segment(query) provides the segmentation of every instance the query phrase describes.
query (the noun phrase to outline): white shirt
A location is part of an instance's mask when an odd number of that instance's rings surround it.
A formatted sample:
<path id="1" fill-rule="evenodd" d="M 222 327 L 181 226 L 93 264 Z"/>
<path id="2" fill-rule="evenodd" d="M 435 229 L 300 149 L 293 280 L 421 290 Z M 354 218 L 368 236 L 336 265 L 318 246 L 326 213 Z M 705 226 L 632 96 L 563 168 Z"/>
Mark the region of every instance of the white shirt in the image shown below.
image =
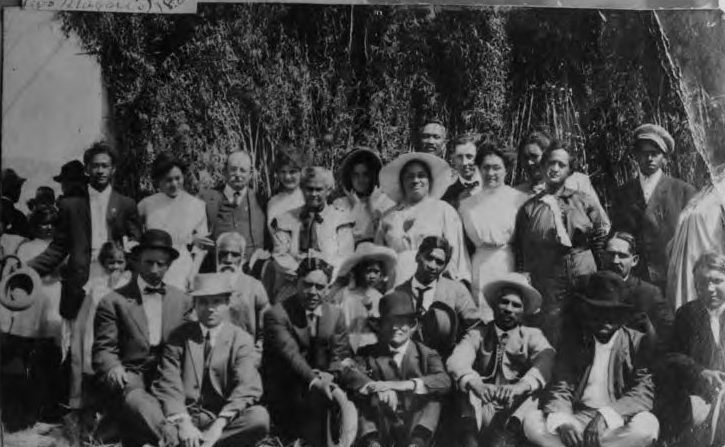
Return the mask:
<path id="1" fill-rule="evenodd" d="M 639 176 L 640 186 L 641 186 L 645 201 L 647 204 L 654 190 L 661 179 L 662 175 L 662 170 L 658 169 L 656 172 L 649 176 L 645 176 L 640 170 Z"/>
<path id="2" fill-rule="evenodd" d="M 393 360 L 397 366 L 399 370 L 402 368 L 402 364 L 410 343 L 410 338 L 405 343 L 397 348 L 389 345 L 390 352 L 393 354 Z M 421 378 L 416 378 L 411 379 L 415 385 L 413 392 L 416 394 L 427 394 L 427 389 Z"/>
<path id="3" fill-rule="evenodd" d="M 422 308 L 427 311 L 430 306 L 434 301 L 437 284 L 437 280 L 432 282 L 426 286 L 420 284 L 414 275 L 411 281 L 411 285 L 414 299 L 417 304 L 418 296 L 418 289 L 423 288 L 430 288 L 424 292 L 423 297 Z"/>
<path id="4" fill-rule="evenodd" d="M 317 327 L 319 319 L 322 315 L 322 311 L 321 306 L 317 306 L 313 311 L 307 310 L 305 311 L 310 331 L 312 337 L 317 337 Z"/>
<path id="5" fill-rule="evenodd" d="M 720 335 L 721 331 L 720 318 L 725 310 L 725 303 L 718 308 L 713 310 L 707 309 L 710 317 L 710 325 L 714 339 L 717 345 L 720 346 Z"/>
<path id="6" fill-rule="evenodd" d="M 228 201 L 237 205 L 240 205 L 235 200 L 235 194 L 237 194 L 239 198 L 239 201 L 241 201 L 245 194 L 247 189 L 246 187 L 239 191 L 238 192 L 233 189 L 227 184 L 226 184 L 223 192 Z"/>
<path id="7" fill-rule="evenodd" d="M 147 325 L 149 332 L 149 342 L 151 346 L 157 346 L 161 343 L 162 333 L 163 303 L 163 296 L 157 293 L 150 294 L 144 293 L 145 287 L 152 287 L 139 276 L 137 282 L 142 298 L 142 304 L 147 321 Z"/>
<path id="8" fill-rule="evenodd" d="M 218 335 L 221 331 L 221 330 L 225 323 L 224 322 L 212 328 L 206 327 L 203 323 L 199 323 L 202 333 L 203 339 L 206 339 L 207 333 L 209 333 L 210 344 L 212 348 L 215 346 Z"/>
<path id="9" fill-rule="evenodd" d="M 88 190 L 91 219 L 91 249 L 92 259 L 96 259 L 102 245 L 109 240 L 108 236 L 107 217 L 107 211 L 112 189 L 110 185 L 102 191 L 98 191 L 90 186 L 88 186 Z"/>

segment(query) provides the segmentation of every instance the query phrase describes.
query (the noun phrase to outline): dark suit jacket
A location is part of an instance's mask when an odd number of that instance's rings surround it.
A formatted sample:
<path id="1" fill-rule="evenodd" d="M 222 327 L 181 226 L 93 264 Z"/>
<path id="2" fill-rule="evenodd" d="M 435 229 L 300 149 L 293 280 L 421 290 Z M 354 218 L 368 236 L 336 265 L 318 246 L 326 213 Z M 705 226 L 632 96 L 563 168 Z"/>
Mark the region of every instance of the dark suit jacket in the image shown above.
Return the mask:
<path id="1" fill-rule="evenodd" d="M 608 379 L 609 394 L 615 400 L 610 407 L 626 420 L 639 412 L 651 410 L 653 406 L 654 386 L 648 363 L 651 356 L 647 351 L 651 347 L 644 341 L 645 335 L 638 331 L 624 327 L 619 330 L 619 335 L 611 352 Z M 574 337 L 567 338 L 558 352 L 552 381 L 543 396 L 542 407 L 546 414 L 561 412 L 572 414 L 575 407 L 580 401 L 590 374 L 594 355 L 594 341 L 590 335 L 582 338 Z"/>
<path id="2" fill-rule="evenodd" d="M 28 221 L 25 215 L 15 207 L 15 204 L 9 199 L 3 196 L 1 199 L 2 206 L 3 220 L 9 222 L 4 229 L 5 233 L 28 237 L 30 236 L 28 225 Z"/>
<path id="3" fill-rule="evenodd" d="M 127 370 L 145 372 L 150 368 L 155 368 L 150 349 L 148 324 L 135 274 L 128 284 L 112 292 L 100 301 L 94 319 L 94 339 L 92 351 L 92 365 L 96 374 L 104 375 L 118 365 L 123 365 Z M 163 298 L 162 336 L 161 346 L 167 341 L 171 333 L 183 323 L 191 308 L 191 298 L 178 289 L 167 285 L 166 294 Z"/>
<path id="4" fill-rule="evenodd" d="M 91 260 L 91 214 L 87 190 L 83 196 L 63 198 L 59 203 L 59 218 L 53 240 L 45 251 L 27 263 L 42 275 L 52 273 L 68 256 L 68 263 L 62 282 L 60 313 L 64 319 L 75 319 L 86 294 L 83 288 L 88 280 Z M 112 190 L 107 207 L 107 222 L 110 239 L 121 244 L 124 236 L 137 241 L 141 235 L 141 226 L 135 201 Z"/>
<path id="5" fill-rule="evenodd" d="M 459 322 L 460 335 L 464 334 L 465 330 L 481 320 L 481 315 L 469 291 L 461 282 L 453 280 L 440 276 L 436 287 L 434 301 L 439 301 L 446 304 L 456 311 Z M 417 294 L 412 288 L 412 278 L 395 287 L 395 290 L 404 292 L 409 294 L 415 298 Z"/>
<path id="6" fill-rule="evenodd" d="M 455 209 L 457 209 L 460 203 L 463 198 L 468 197 L 468 195 L 464 195 L 467 189 L 462 183 L 458 178 L 455 183 L 451 184 L 440 199 L 450 204 Z"/>
<path id="7" fill-rule="evenodd" d="M 190 321 L 181 326 L 173 332 L 164 348 L 160 366 L 160 375 L 153 385 L 153 394 L 158 398 L 167 417 L 175 414 L 184 413 L 188 404 L 203 403 L 203 408 L 215 414 L 224 413 L 238 413 L 258 402 L 262 394 L 262 381 L 256 366 L 256 357 L 254 341 L 250 335 L 235 325 L 227 323 L 220 329 L 211 352 L 208 369 L 209 378 L 213 391 L 213 396 L 204 396 L 200 403 L 204 369 L 204 341 L 200 323 Z"/>
<path id="8" fill-rule="evenodd" d="M 625 301 L 634 306 L 634 320 L 628 326 L 632 327 L 646 333 L 651 331 L 649 325 L 651 324 L 656 342 L 659 347 L 658 352 L 666 352 L 672 332 L 672 328 L 674 321 L 674 313 L 670 305 L 663 297 L 659 288 L 632 275 L 630 275 L 626 282 L 626 292 Z"/>
<path id="9" fill-rule="evenodd" d="M 627 231 L 635 236 L 639 245 L 640 261 L 635 274 L 641 278 L 658 284 L 666 281 L 668 263 L 667 254 L 668 245 L 675 232 L 679 215 L 682 210 L 695 193 L 694 187 L 682 181 L 663 174 L 652 194 L 648 203 L 645 202 L 639 179 L 635 178 L 618 189 L 614 196 L 611 215 L 613 230 L 618 231 Z"/>
<path id="10" fill-rule="evenodd" d="M 327 303 L 322 304 L 322 315 L 318 320 L 317 336 L 313 339 L 308 326 L 306 314 L 297 297 L 293 296 L 281 303 L 274 304 L 264 315 L 264 344 L 262 365 L 265 388 L 265 398 L 271 401 L 283 401 L 293 399 L 305 393 L 315 376 L 315 369 L 325 371 L 339 369 L 339 363 L 350 355 L 347 330 L 343 314 L 339 308 Z"/>

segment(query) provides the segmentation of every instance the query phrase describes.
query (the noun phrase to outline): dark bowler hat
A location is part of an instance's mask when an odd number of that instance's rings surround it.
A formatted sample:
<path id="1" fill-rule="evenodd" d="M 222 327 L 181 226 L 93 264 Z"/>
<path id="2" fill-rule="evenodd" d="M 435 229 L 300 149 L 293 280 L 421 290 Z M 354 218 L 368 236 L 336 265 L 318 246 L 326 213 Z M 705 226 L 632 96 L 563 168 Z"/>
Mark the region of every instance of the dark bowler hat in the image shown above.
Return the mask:
<path id="1" fill-rule="evenodd" d="M 141 235 L 138 245 L 134 246 L 131 252 L 133 255 L 137 255 L 141 251 L 145 249 L 159 249 L 167 251 L 171 255 L 172 261 L 178 258 L 179 252 L 173 248 L 172 239 L 170 235 L 165 231 L 158 229 L 150 229 Z"/>
<path id="2" fill-rule="evenodd" d="M 1 177 L 2 189 L 8 191 L 9 191 L 15 188 L 19 188 L 26 180 L 25 178 L 21 177 L 17 174 L 15 170 L 9 168 L 2 170 Z"/>
<path id="3" fill-rule="evenodd" d="M 381 298 L 379 305 L 379 310 L 381 318 L 384 319 L 390 317 L 408 316 L 413 317 L 417 315 L 417 313 L 413 303 L 413 297 L 408 293 L 400 291 L 393 291 Z"/>
<path id="4" fill-rule="evenodd" d="M 583 292 L 577 294 L 578 299 L 594 310 L 609 311 L 626 311 L 633 307 L 624 301 L 626 294 L 626 284 L 623 278 L 619 275 L 610 271 L 599 271 L 589 276 L 583 288 Z"/>
<path id="5" fill-rule="evenodd" d="M 85 181 L 86 177 L 84 166 L 82 162 L 78 160 L 73 160 L 62 165 L 60 174 L 53 177 L 53 180 L 59 183 L 63 182 L 72 181 Z"/>

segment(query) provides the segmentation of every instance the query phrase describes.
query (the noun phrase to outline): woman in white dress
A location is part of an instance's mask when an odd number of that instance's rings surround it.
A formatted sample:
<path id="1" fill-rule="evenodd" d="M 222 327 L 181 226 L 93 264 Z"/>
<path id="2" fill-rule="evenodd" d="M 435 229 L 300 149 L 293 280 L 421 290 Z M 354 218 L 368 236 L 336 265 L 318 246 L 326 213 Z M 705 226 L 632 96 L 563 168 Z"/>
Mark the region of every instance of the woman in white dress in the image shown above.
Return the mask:
<path id="1" fill-rule="evenodd" d="M 382 168 L 379 176 L 381 189 L 398 204 L 384 214 L 376 234 L 375 243 L 392 248 L 398 253 L 398 262 L 396 272 L 396 285 L 410 279 L 414 273 L 417 265 L 415 258 L 420 244 L 426 236 L 441 236 L 448 240 L 453 249 L 452 255 L 446 270 L 453 280 L 471 281 L 470 262 L 465 248 L 462 224 L 458 214 L 452 206 L 440 199 L 452 182 L 451 168 L 445 161 L 432 154 L 412 152 L 400 156 Z"/>
<path id="2" fill-rule="evenodd" d="M 369 149 L 362 148 L 353 151 L 345 157 L 341 164 L 340 176 L 345 196 L 338 198 L 333 202 L 333 206 L 348 212 L 354 220 L 353 235 L 356 244 L 365 241 L 372 241 L 380 219 L 384 213 L 396 204 L 384 193 L 378 188 L 378 176 L 382 166 L 382 162 L 377 154 Z"/>
<path id="3" fill-rule="evenodd" d="M 515 270 L 515 256 L 510 244 L 514 232 L 517 212 L 529 196 L 503 183 L 515 156 L 513 152 L 500 149 L 500 147 L 490 143 L 486 143 L 478 149 L 475 161 L 480 171 L 482 179 L 482 190 L 461 202 L 459 210 L 466 234 L 476 247 L 472 260 L 472 286 L 474 298 L 477 299 L 484 320 L 488 322 L 493 319 L 493 311 L 483 295 L 483 289 L 489 282 Z"/>
<path id="4" fill-rule="evenodd" d="M 287 212 L 300 207 L 304 205 L 304 197 L 300 187 L 301 171 L 304 166 L 300 158 L 294 148 L 288 147 L 284 147 L 278 151 L 274 165 L 275 178 L 279 183 L 279 190 L 269 200 L 267 204 L 267 224 L 270 225 L 273 219 Z"/>
<path id="5" fill-rule="evenodd" d="M 184 189 L 184 175 L 186 168 L 184 164 L 161 153 L 154 162 L 152 168 L 152 177 L 157 186 L 159 192 L 144 199 L 138 204 L 139 214 L 144 224 L 144 229 L 162 229 L 171 235 L 175 247 L 181 255 L 170 265 L 163 282 L 185 291 L 189 288 L 192 278 L 198 271 L 208 246 L 208 232 L 205 202 L 187 193 Z"/>

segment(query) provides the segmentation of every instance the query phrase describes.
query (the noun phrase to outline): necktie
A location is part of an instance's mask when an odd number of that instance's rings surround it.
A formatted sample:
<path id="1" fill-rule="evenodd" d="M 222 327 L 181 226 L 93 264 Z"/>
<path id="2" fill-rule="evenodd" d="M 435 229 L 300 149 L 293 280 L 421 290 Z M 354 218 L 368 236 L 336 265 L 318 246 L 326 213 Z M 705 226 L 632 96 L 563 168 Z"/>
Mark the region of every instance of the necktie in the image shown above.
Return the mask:
<path id="1" fill-rule="evenodd" d="M 425 292 L 426 292 L 431 289 L 430 285 L 429 287 L 418 287 L 417 290 L 416 308 L 420 314 L 424 313 L 425 309 L 423 307 L 423 303 Z"/>
<path id="2" fill-rule="evenodd" d="M 241 194 L 238 190 L 233 193 L 233 197 L 234 207 L 238 207 L 240 205 L 241 201 Z"/>
<path id="3" fill-rule="evenodd" d="M 210 337 L 210 331 L 207 331 L 205 336 L 203 349 L 204 351 L 204 363 L 205 367 L 208 365 L 211 352 L 212 349 Z"/>
<path id="4" fill-rule="evenodd" d="M 162 285 L 157 287 L 147 286 L 145 287 L 143 292 L 147 295 L 156 294 L 165 295 L 165 293 L 166 289 L 165 289 L 164 285 Z"/>
<path id="5" fill-rule="evenodd" d="M 300 236 L 300 252 L 306 252 L 310 250 L 319 250 L 317 235 L 317 224 L 323 223 L 323 219 L 319 211 L 311 210 L 306 210 L 301 216 L 303 224 L 303 230 Z"/>
<path id="6" fill-rule="evenodd" d="M 463 187 L 469 190 L 475 188 L 479 186 L 479 182 L 478 181 L 474 181 L 472 182 L 466 183 L 462 183 Z"/>
<path id="7" fill-rule="evenodd" d="M 317 329 L 317 316 L 313 313 L 315 312 L 310 312 L 307 314 L 308 326 L 309 330 L 312 337 L 316 337 Z"/>

